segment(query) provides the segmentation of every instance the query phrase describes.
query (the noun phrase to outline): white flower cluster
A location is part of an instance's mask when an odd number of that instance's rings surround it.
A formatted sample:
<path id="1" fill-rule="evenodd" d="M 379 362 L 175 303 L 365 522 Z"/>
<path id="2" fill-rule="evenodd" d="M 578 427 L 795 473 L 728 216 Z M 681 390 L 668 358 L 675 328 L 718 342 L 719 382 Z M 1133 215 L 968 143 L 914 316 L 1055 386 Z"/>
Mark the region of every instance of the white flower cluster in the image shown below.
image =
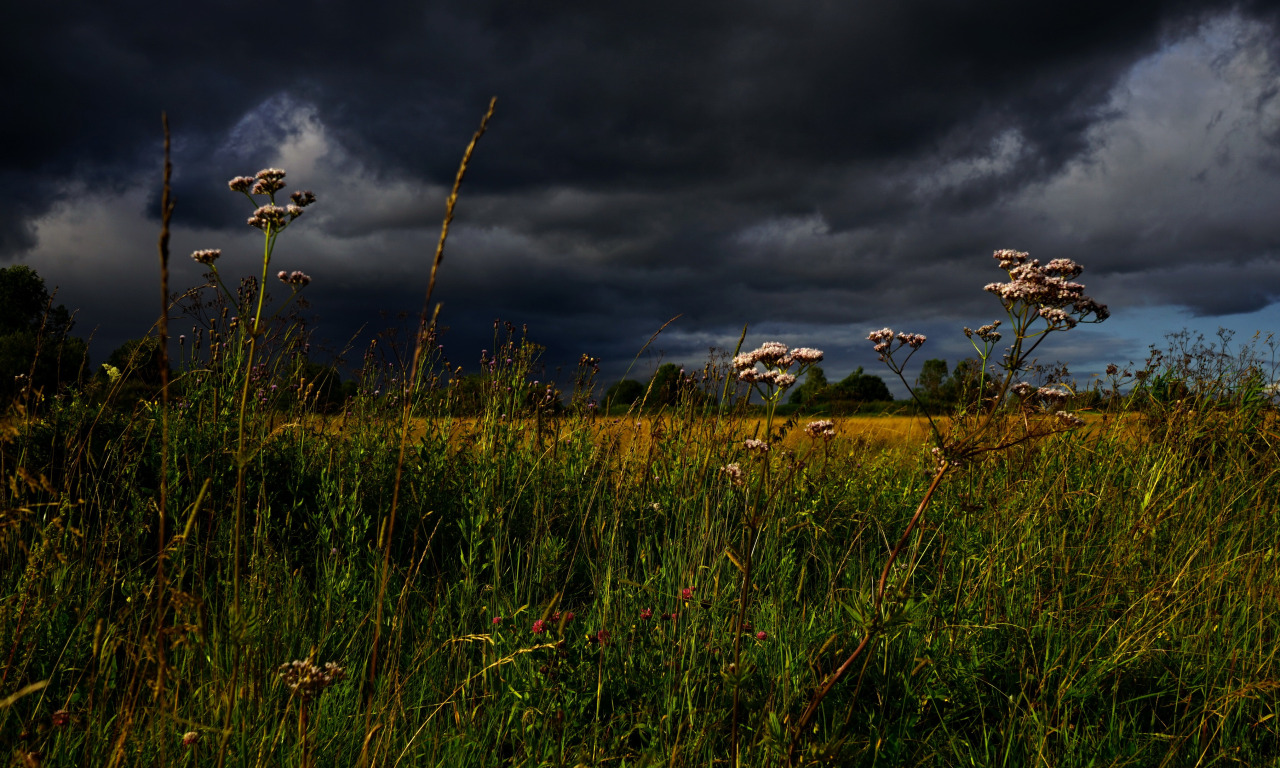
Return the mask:
<path id="1" fill-rule="evenodd" d="M 810 422 L 805 426 L 805 431 L 810 437 L 815 439 L 822 438 L 829 439 L 835 437 L 835 426 L 833 420 L 820 420 Z"/>
<path id="2" fill-rule="evenodd" d="M 799 366 L 798 372 L 803 372 L 811 365 L 823 360 L 823 351 L 806 347 L 790 349 L 782 342 L 766 342 L 753 351 L 737 355 L 732 361 L 739 380 L 747 383 L 771 385 L 776 391 L 784 390 L 796 384 L 797 376 L 788 371 L 794 364 Z M 757 369 L 757 364 L 764 365 L 764 370 Z"/>
<path id="3" fill-rule="evenodd" d="M 290 690 L 303 699 L 314 698 L 331 685 L 346 678 L 346 669 L 331 661 L 320 666 L 306 660 L 296 660 L 281 665 L 278 673 Z"/>
<path id="4" fill-rule="evenodd" d="M 1008 249 L 995 252 L 993 256 L 1009 276 L 1009 282 L 988 284 L 984 289 L 998 296 L 1007 309 L 1014 313 L 1017 307 L 1036 307 L 1039 315 L 1047 321 L 1051 328 L 1071 329 L 1080 322 L 1101 322 L 1110 316 L 1108 308 L 1084 294 L 1084 285 L 1070 281 L 1081 274 L 1084 268 L 1069 259 L 1055 259 L 1042 266 L 1038 260 L 1028 259 L 1029 254 Z"/>

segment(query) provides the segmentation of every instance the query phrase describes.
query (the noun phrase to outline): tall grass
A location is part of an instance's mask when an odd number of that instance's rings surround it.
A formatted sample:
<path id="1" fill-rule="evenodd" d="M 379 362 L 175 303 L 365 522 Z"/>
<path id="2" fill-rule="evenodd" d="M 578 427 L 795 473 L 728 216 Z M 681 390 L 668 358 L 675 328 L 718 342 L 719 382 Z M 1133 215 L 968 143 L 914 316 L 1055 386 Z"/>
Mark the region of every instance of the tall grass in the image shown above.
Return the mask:
<path id="1" fill-rule="evenodd" d="M 1152 361 L 1142 381 L 1085 431 L 1041 430 L 1025 441 L 999 416 L 998 449 L 946 456 L 945 478 L 929 442 L 867 440 L 861 419 L 839 421 L 831 438 L 751 411 L 726 359 L 684 379 L 678 404 L 652 414 L 602 418 L 590 406 L 595 361 L 584 357 L 569 393 L 539 383 L 540 348 L 513 326 L 499 325 L 481 371 L 459 371 L 431 335 L 411 364 L 392 370 L 368 360 L 356 395 L 328 414 L 303 378 L 306 340 L 284 323 L 248 336 L 228 323 L 266 290 L 259 282 L 206 311 L 174 374 L 165 447 L 163 402 L 123 399 L 121 382 L 104 379 L 10 419 L 0 440 L 0 743 L 12 765 L 769 765 L 1269 765 L 1279 760 L 1280 434 L 1273 403 L 1239 382 L 1214 387 L 1197 368 Z M 944 449 L 963 443 L 964 414 L 934 427 Z"/>

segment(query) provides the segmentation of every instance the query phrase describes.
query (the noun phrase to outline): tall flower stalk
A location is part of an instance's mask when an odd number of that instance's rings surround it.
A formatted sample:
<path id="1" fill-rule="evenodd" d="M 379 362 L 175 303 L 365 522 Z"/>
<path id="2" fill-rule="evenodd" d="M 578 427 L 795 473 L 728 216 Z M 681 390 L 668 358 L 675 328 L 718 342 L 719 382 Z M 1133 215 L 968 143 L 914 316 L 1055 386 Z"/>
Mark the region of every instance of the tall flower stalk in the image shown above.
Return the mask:
<path id="1" fill-rule="evenodd" d="M 739 562 L 743 575 L 738 614 L 734 629 L 732 679 L 738 682 L 741 668 L 741 640 L 746 621 L 751 588 L 753 553 L 762 522 L 761 505 L 770 496 L 769 469 L 769 453 L 773 439 L 772 426 L 777 406 L 785 392 L 813 365 L 824 360 L 822 351 L 806 347 L 791 349 L 781 342 L 767 342 L 755 350 L 735 356 L 732 363 L 739 382 L 748 383 L 762 398 L 766 411 L 765 440 L 751 439 L 745 442 L 746 450 L 760 455 L 762 468 L 744 520 L 742 550 Z M 732 712 L 731 743 L 736 761 L 738 746 L 738 711 L 741 686 L 735 681 Z M 723 469 L 735 484 L 740 481 L 741 469 L 734 463 Z"/>
<path id="2" fill-rule="evenodd" d="M 994 347 L 1001 339 L 1000 320 L 975 330 L 965 327 L 964 332 L 981 359 L 972 408 L 963 397 L 946 435 L 926 410 L 934 440 L 935 469 L 929 487 L 889 555 L 879 577 L 861 642 L 819 689 L 795 725 L 788 759 L 794 761 L 798 744 L 822 701 L 894 617 L 886 615 L 885 600 L 893 566 L 919 527 L 930 502 L 946 475 L 975 457 L 1080 426 L 1084 421 L 1062 409 L 1072 391 L 1064 387 L 1038 387 L 1020 379 L 1033 368 L 1031 355 L 1049 335 L 1071 329 L 1082 323 L 1099 323 L 1110 317 L 1108 308 L 1084 294 L 1084 286 L 1073 281 L 1084 269 L 1070 259 L 1056 259 L 1043 266 L 1024 252 L 1000 249 L 993 255 L 1009 280 L 987 284 L 984 289 L 998 297 L 1012 328 L 1012 344 L 993 362 Z M 926 343 L 926 336 L 883 328 L 867 335 L 882 362 L 901 380 L 917 403 L 921 401 L 903 373 L 908 359 Z M 1018 431 L 1003 429 L 1002 414 L 1019 413 Z"/>
<path id="3" fill-rule="evenodd" d="M 264 318 L 267 280 L 278 236 L 317 199 L 311 191 L 298 191 L 291 194 L 289 205 L 279 206 L 275 197 L 284 187 L 285 170 L 269 168 L 259 171 L 254 177 L 238 176 L 227 182 L 231 191 L 243 194 L 255 209 L 246 224 L 262 231 L 264 237 L 261 273 L 253 293 L 243 296 L 229 289 L 218 270 L 217 262 L 221 255 L 221 249 L 198 250 L 192 253 L 193 260 L 208 267 L 215 282 L 242 314 L 252 306 L 252 313 L 247 322 L 237 322 L 238 340 L 245 352 L 237 372 L 242 378 L 237 424 L 236 460 L 237 474 L 234 528 L 233 581 L 233 602 L 236 616 L 240 614 L 240 571 L 246 470 L 252 455 L 246 437 L 245 423 L 258 348 L 269 324 L 310 282 L 311 278 L 300 271 L 279 271 L 276 277 L 292 291 L 287 300 L 268 317 Z"/>

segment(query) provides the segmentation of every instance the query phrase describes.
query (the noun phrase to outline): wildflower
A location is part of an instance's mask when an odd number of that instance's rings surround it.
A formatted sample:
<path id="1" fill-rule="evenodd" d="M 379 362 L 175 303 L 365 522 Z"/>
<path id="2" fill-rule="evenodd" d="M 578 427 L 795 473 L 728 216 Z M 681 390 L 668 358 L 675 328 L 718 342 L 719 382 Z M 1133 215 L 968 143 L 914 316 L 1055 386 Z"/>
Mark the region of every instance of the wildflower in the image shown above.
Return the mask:
<path id="1" fill-rule="evenodd" d="M 830 420 L 819 420 L 810 422 L 805 426 L 805 432 L 812 438 L 816 439 L 820 437 L 825 438 L 829 438 L 834 437 L 834 422 Z"/>
<path id="2" fill-rule="evenodd" d="M 198 263 L 212 266 L 221 255 L 221 249 L 206 249 L 194 251 L 191 255 L 191 258 Z"/>
<path id="3" fill-rule="evenodd" d="M 651 608 L 646 608 L 641 611 L 640 616 L 641 620 L 646 621 L 650 620 L 652 618 L 653 612 Z"/>
<path id="4" fill-rule="evenodd" d="M 1051 402 L 1065 402 L 1071 393 L 1061 388 L 1053 387 L 1039 387 L 1036 392 L 1037 395 Z"/>
<path id="5" fill-rule="evenodd" d="M 200 734 L 197 732 L 191 731 L 183 734 L 182 741 L 183 746 L 190 747 L 194 746 L 200 739 Z"/>
<path id="6" fill-rule="evenodd" d="M 996 330 L 1002 322 L 998 320 L 990 324 L 981 326 L 976 332 L 966 326 L 963 330 L 967 338 L 971 338 L 976 333 L 982 341 L 989 343 L 995 343 L 1001 338 L 1001 334 Z"/>
<path id="7" fill-rule="evenodd" d="M 300 271 L 287 272 L 282 269 L 277 275 L 278 279 L 287 285 L 298 288 L 305 287 L 311 282 L 311 277 Z"/>
<path id="8" fill-rule="evenodd" d="M 1109 309 L 1084 294 L 1084 285 L 1070 281 L 1081 274 L 1083 267 L 1068 259 L 1054 259 L 1042 267 L 1038 260 L 1028 260 L 1028 253 L 1007 250 L 995 251 L 994 256 L 1010 278 L 1007 283 L 989 283 L 984 289 L 998 296 L 1007 309 L 1012 311 L 1016 305 L 1037 307 L 1038 312 L 1049 324 L 1050 328 L 1061 329 L 1071 328 L 1080 322 L 1101 322 L 1109 317 Z M 1091 315 L 1093 320 L 1084 320 Z"/>
<path id="9" fill-rule="evenodd" d="M 253 187 L 252 194 L 258 195 L 262 194 L 271 195 L 285 186 L 283 179 L 287 173 L 283 170 L 274 168 L 267 168 L 259 171 L 256 175 L 256 182 Z"/>
<path id="10" fill-rule="evenodd" d="M 756 633 L 755 637 L 759 641 L 765 641 L 768 636 L 767 631 L 761 630 Z"/>
<path id="11" fill-rule="evenodd" d="M 732 484 L 736 486 L 742 486 L 744 481 L 742 469 L 737 462 L 721 467 L 719 471 L 727 476 Z"/>
<path id="12" fill-rule="evenodd" d="M 744 446 L 747 450 L 752 451 L 766 452 L 769 450 L 769 446 L 766 442 L 756 439 L 748 439 L 744 441 Z"/>
<path id="13" fill-rule="evenodd" d="M 565 623 L 571 622 L 574 619 L 575 615 L 573 612 L 567 612 L 565 615 Z"/>
<path id="14" fill-rule="evenodd" d="M 1078 416 L 1065 411 L 1058 411 L 1055 415 L 1066 427 L 1071 428 L 1079 427 L 1084 425 L 1084 420 Z"/>
<path id="15" fill-rule="evenodd" d="M 70 721 L 70 714 L 66 709 L 61 709 L 54 712 L 51 718 L 52 725 L 57 728 L 61 728 L 67 726 Z"/>
<path id="16" fill-rule="evenodd" d="M 274 228 L 278 230 L 285 224 L 284 217 L 287 209 L 274 205 L 264 205 L 256 209 L 253 215 L 247 221 L 248 225 L 267 231 Z"/>
<path id="17" fill-rule="evenodd" d="M 539 619 L 534 621 L 532 628 L 533 634 L 543 634 L 546 630 L 546 625 L 544 620 Z"/>
<path id="18" fill-rule="evenodd" d="M 346 669 L 330 661 L 321 666 L 308 661 L 296 660 L 280 665 L 278 673 L 293 693 L 304 699 L 314 698 L 331 685 L 346 678 Z"/>
<path id="19" fill-rule="evenodd" d="M 902 333 L 898 333 L 897 338 L 901 343 L 909 347 L 913 350 L 919 349 L 927 339 L 924 335 L 920 334 Z"/>
<path id="20" fill-rule="evenodd" d="M 239 176 L 229 180 L 228 185 L 231 191 L 236 192 L 248 193 L 255 180 L 253 177 L 243 176 Z"/>
<path id="21" fill-rule="evenodd" d="M 501 624 L 504 618 L 500 615 L 498 615 L 493 617 L 492 621 L 492 625 L 497 626 Z"/>
<path id="22" fill-rule="evenodd" d="M 790 350 L 789 356 L 794 362 L 802 364 L 812 364 L 820 362 L 824 359 L 824 353 L 820 350 L 804 347 Z"/>
<path id="23" fill-rule="evenodd" d="M 291 194 L 290 198 L 294 205 L 301 207 L 305 207 L 315 202 L 317 197 L 309 190 L 307 191 L 296 191 Z"/>
<path id="24" fill-rule="evenodd" d="M 693 588 L 687 587 L 682 589 L 681 596 L 683 600 L 688 601 L 692 599 L 693 595 Z"/>
<path id="25" fill-rule="evenodd" d="M 600 629 L 595 636 L 595 640 L 602 645 L 607 645 L 612 637 L 611 633 L 606 629 Z"/>
<path id="26" fill-rule="evenodd" d="M 1106 369 L 1106 375 L 1111 376 L 1117 375 L 1119 370 L 1117 365 L 1113 363 L 1108 365 Z"/>

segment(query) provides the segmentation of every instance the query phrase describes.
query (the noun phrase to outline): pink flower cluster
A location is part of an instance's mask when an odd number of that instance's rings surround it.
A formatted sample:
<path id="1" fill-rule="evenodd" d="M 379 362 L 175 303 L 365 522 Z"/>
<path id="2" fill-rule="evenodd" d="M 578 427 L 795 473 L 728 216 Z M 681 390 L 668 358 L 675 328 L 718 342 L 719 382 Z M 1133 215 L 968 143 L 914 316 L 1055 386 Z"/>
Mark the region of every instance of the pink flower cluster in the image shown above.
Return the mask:
<path id="1" fill-rule="evenodd" d="M 1002 323 L 998 320 L 990 324 L 982 326 L 975 331 L 967 327 L 963 328 L 965 336 L 970 339 L 976 334 L 983 341 L 989 343 L 995 343 L 1001 338 L 1001 334 L 996 330 Z"/>
<path id="2" fill-rule="evenodd" d="M 299 288 L 304 287 L 311 282 L 311 277 L 300 271 L 287 272 L 282 270 L 277 275 L 278 279 L 287 285 Z"/>
<path id="3" fill-rule="evenodd" d="M 886 327 L 877 331 L 873 331 L 868 335 L 867 339 L 872 342 L 880 360 L 884 361 L 892 355 L 893 350 L 892 343 L 896 337 L 898 343 L 898 348 L 909 346 L 913 352 L 921 347 L 927 339 L 923 334 L 903 333 L 896 333 L 891 329 Z"/>
<path id="4" fill-rule="evenodd" d="M 810 422 L 805 426 L 805 431 L 812 439 L 825 438 L 829 439 L 835 436 L 835 426 L 833 420 L 819 420 Z"/>
<path id="5" fill-rule="evenodd" d="M 743 472 L 739 464 L 735 462 L 722 467 L 718 470 L 725 475 L 734 486 L 741 486 L 744 482 L 744 477 Z"/>
<path id="6" fill-rule="evenodd" d="M 764 441 L 756 439 L 746 439 L 744 442 L 744 447 L 749 451 L 767 452 L 769 449 L 769 445 Z"/>
<path id="7" fill-rule="evenodd" d="M 814 348 L 802 347 L 791 349 L 781 342 L 766 342 L 753 351 L 735 356 L 733 360 L 733 367 L 738 373 L 738 379 L 744 382 L 770 385 L 777 390 L 784 390 L 796 384 L 797 377 L 787 371 L 794 365 L 800 365 L 799 371 L 803 372 L 809 366 L 823 360 L 823 352 Z M 761 364 L 765 367 L 763 371 L 756 369 L 757 364 Z"/>
<path id="8" fill-rule="evenodd" d="M 984 289 L 998 296 L 1008 311 L 1015 311 L 1015 307 L 1037 307 L 1039 315 L 1047 321 L 1051 328 L 1069 329 L 1081 322 L 1101 322 L 1110 316 L 1108 308 L 1084 294 L 1084 285 L 1070 281 L 1081 274 L 1083 268 L 1070 259 L 1054 259 L 1045 265 L 1028 258 L 1029 254 L 1008 249 L 995 252 L 993 256 L 1008 274 L 1009 282 L 988 284 Z M 1093 320 L 1084 320 L 1092 315 Z"/>

